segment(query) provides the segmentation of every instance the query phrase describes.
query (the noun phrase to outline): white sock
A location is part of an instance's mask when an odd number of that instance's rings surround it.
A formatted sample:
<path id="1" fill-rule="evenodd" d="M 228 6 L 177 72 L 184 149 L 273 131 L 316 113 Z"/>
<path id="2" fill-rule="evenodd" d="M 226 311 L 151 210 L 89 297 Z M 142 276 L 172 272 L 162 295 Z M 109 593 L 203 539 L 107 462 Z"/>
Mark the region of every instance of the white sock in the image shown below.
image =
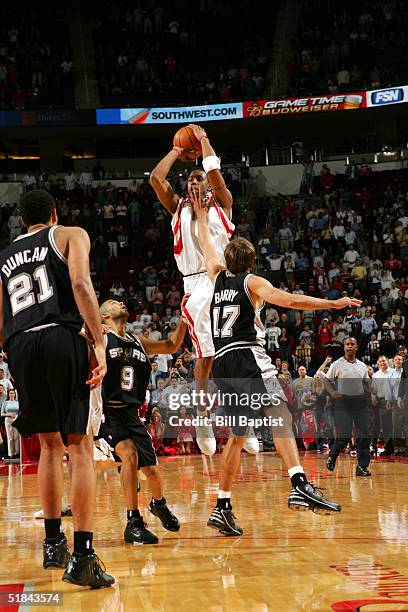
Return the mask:
<path id="1" fill-rule="evenodd" d="M 289 468 L 288 471 L 289 477 L 292 478 L 295 474 L 300 473 L 304 474 L 305 473 L 303 467 L 300 465 Z"/>
<path id="2" fill-rule="evenodd" d="M 219 490 L 218 495 L 218 499 L 229 499 L 231 496 L 231 491 L 225 491 Z"/>

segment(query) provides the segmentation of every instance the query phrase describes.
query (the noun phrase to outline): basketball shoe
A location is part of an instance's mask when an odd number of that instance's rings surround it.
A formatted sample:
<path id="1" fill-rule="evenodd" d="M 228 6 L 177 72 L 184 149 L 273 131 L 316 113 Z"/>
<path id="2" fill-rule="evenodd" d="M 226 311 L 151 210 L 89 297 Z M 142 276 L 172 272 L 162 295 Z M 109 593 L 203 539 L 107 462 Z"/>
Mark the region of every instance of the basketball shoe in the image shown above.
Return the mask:
<path id="1" fill-rule="evenodd" d="M 65 571 L 62 580 L 69 583 L 81 586 L 88 586 L 94 589 L 108 587 L 115 583 L 114 577 L 106 573 L 105 567 L 95 553 L 85 556 L 78 553 L 73 553 L 69 560 Z"/>
<path id="2" fill-rule="evenodd" d="M 291 509 L 301 511 L 311 510 L 317 514 L 328 515 L 334 512 L 341 512 L 341 506 L 334 502 L 325 499 L 321 493 L 309 482 L 306 482 L 293 488 L 292 489 L 288 499 L 288 507 Z"/>
<path id="3" fill-rule="evenodd" d="M 222 534 L 228 536 L 239 536 L 243 534 L 243 530 L 235 522 L 235 518 L 236 518 L 233 514 L 232 509 L 223 509 L 216 506 L 207 522 L 207 526 L 218 530 Z"/>
<path id="4" fill-rule="evenodd" d="M 166 502 L 160 504 L 156 503 L 152 499 L 148 507 L 150 512 L 155 516 L 159 518 L 164 528 L 169 531 L 175 532 L 180 529 L 180 524 L 176 516 L 172 513 L 168 507 Z"/>
<path id="5" fill-rule="evenodd" d="M 249 435 L 248 436 L 243 447 L 244 450 L 249 454 L 255 454 L 259 453 L 260 447 L 258 438 L 257 438 L 253 432 L 252 427 L 251 429 L 250 434 L 252 430 L 252 435 Z"/>
<path id="6" fill-rule="evenodd" d="M 326 462 L 326 466 L 329 471 L 334 471 L 336 463 L 337 457 L 328 455 Z"/>
<path id="7" fill-rule="evenodd" d="M 357 465 L 356 468 L 356 476 L 363 477 L 370 477 L 371 475 L 371 473 L 368 468 L 369 467 Z"/>
<path id="8" fill-rule="evenodd" d="M 202 413 L 198 413 L 197 416 L 202 418 L 203 424 L 201 425 L 196 425 L 196 442 L 198 446 L 203 454 L 209 456 L 213 455 L 216 451 L 216 440 L 214 434 L 212 425 L 209 418 L 205 412 L 204 416 Z"/>
<path id="9" fill-rule="evenodd" d="M 67 540 L 65 536 L 60 540 L 44 540 L 43 547 L 43 569 L 58 568 L 64 568 L 66 567 L 70 556 L 67 545 Z"/>
<path id="10" fill-rule="evenodd" d="M 144 521 L 142 517 L 138 518 L 135 517 L 128 519 L 124 534 L 124 538 L 127 543 L 138 544 L 158 544 L 158 537 L 147 529 L 147 525 Z"/>

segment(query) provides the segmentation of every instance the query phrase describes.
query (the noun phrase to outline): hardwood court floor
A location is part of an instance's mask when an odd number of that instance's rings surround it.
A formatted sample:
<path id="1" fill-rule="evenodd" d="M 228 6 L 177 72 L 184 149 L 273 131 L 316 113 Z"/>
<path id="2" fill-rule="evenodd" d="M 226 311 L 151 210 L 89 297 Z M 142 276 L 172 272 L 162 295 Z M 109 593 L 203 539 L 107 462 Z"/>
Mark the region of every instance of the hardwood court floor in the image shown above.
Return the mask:
<path id="1" fill-rule="evenodd" d="M 355 478 L 355 460 L 347 455 L 341 457 L 334 475 L 324 469 L 325 457 L 313 453 L 302 457 L 310 479 L 323 488 L 326 496 L 343 504 L 342 514 L 328 517 L 290 511 L 286 506 L 290 483 L 276 454 L 263 453 L 255 457 L 243 454 L 241 471 L 234 488 L 234 510 L 245 533 L 241 538 L 225 538 L 205 525 L 216 498 L 219 457 L 208 459 L 199 456 L 159 459 L 166 485 L 166 496 L 182 525 L 178 534 L 164 531 L 156 518 L 150 516 L 146 508 L 150 495 L 142 491 L 140 504 L 150 527 L 160 538 L 159 546 L 141 546 L 126 545 L 122 538 L 125 520 L 117 471 L 112 464 L 98 463 L 97 519 L 95 544 L 98 553 L 116 579 L 115 587 L 97 592 L 61 583 L 61 571 L 42 571 L 42 521 L 32 518 L 39 505 L 34 469 L 30 468 L 23 474 L 14 466 L 0 467 L 0 539 L 2 543 L 0 561 L 0 584 L 19 585 L 27 591 L 63 591 L 64 611 L 119 611 L 179 612 L 183 610 L 209 612 L 240 611 L 262 612 L 351 610 L 378 611 L 408 610 L 408 494 L 406 461 L 374 461 L 372 465 L 373 479 Z M 372 604 L 359 608 L 343 602 L 371 599 Z M 72 519 L 63 519 L 65 531 L 72 542 Z M 45 606 L 44 610 L 62 610 L 56 607 Z M 8 612 L 18 608 L 0 608 Z"/>

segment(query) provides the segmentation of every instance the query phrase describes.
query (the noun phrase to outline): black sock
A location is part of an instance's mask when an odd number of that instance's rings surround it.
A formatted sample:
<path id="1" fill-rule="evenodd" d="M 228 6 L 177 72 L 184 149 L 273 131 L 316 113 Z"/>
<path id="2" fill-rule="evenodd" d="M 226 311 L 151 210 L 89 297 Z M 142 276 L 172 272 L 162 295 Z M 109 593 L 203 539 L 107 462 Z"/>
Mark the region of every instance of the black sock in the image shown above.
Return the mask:
<path id="1" fill-rule="evenodd" d="M 134 509 L 132 510 L 127 510 L 127 520 L 134 518 L 138 519 L 142 518 L 138 509 Z"/>
<path id="2" fill-rule="evenodd" d="M 93 537 L 93 532 L 79 531 L 74 531 L 74 553 L 78 553 L 85 556 L 89 555 L 93 553 L 92 543 Z"/>
<path id="3" fill-rule="evenodd" d="M 161 499 L 152 498 L 152 501 L 154 505 L 156 505 L 161 506 L 166 504 L 166 500 L 163 496 Z"/>
<path id="4" fill-rule="evenodd" d="M 52 539 L 56 540 L 60 540 L 65 536 L 61 531 L 61 518 L 57 519 L 44 519 L 46 538 L 48 540 Z"/>
<path id="5" fill-rule="evenodd" d="M 299 486 L 308 482 L 307 478 L 305 474 L 301 472 L 299 472 L 294 474 L 291 478 L 291 482 L 293 487 L 295 488 Z"/>
<path id="6" fill-rule="evenodd" d="M 231 502 L 230 498 L 217 498 L 217 502 L 216 507 L 222 509 L 227 510 L 232 508 Z"/>

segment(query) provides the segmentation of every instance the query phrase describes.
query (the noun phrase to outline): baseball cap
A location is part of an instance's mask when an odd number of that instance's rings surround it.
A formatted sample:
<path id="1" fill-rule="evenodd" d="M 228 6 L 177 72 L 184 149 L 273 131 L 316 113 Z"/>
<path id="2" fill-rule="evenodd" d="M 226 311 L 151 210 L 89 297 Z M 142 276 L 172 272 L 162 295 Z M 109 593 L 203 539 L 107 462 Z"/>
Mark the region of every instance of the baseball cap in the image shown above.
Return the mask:
<path id="1" fill-rule="evenodd" d="M 391 326 L 386 322 L 384 322 L 382 326 L 383 327 L 389 328 Z"/>

